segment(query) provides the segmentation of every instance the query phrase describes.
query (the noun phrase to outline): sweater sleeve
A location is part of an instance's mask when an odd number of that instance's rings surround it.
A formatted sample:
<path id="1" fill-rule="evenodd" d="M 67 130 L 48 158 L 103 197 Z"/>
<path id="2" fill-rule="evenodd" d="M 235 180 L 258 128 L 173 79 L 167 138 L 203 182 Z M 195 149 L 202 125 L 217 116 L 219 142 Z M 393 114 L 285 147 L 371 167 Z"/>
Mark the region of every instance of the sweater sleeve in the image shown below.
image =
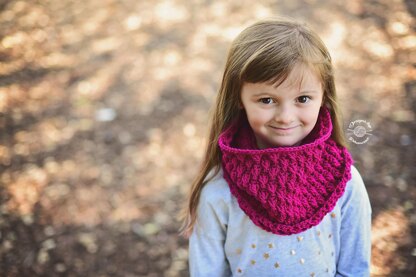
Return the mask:
<path id="1" fill-rule="evenodd" d="M 347 185 L 346 190 L 341 208 L 340 252 L 337 263 L 337 272 L 336 277 L 370 277 L 371 238 L 371 208 L 370 203 L 366 189 L 360 174 L 356 168 L 352 165 L 351 170 L 352 178 Z"/>
<path id="2" fill-rule="evenodd" d="M 221 180 L 212 181 L 206 184 L 201 193 L 200 199 L 197 211 L 197 220 L 189 241 L 189 262 L 190 276 L 195 277 L 209 277 L 213 276 L 224 277 L 232 276 L 228 261 L 225 254 L 224 247 L 228 218 L 228 211 L 227 202 L 223 195 L 227 195 Z"/>

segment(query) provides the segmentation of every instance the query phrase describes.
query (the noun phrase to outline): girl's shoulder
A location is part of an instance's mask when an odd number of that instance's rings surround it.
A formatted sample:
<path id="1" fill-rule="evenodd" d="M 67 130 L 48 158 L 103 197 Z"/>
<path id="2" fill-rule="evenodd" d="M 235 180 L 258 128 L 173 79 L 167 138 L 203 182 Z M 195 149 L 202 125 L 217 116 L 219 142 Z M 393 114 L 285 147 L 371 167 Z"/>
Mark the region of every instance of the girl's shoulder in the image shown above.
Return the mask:
<path id="1" fill-rule="evenodd" d="M 369 199 L 365 184 L 360 173 L 357 168 L 353 165 L 351 165 L 351 179 L 347 182 L 344 194 L 340 199 L 343 207 L 344 206 L 352 204 L 360 206 L 366 205 L 369 206 Z"/>
<path id="2" fill-rule="evenodd" d="M 353 165 L 351 165 L 351 178 L 347 183 L 346 190 L 352 192 L 358 190 L 365 190 L 365 186 L 361 175 L 357 168 Z"/>
<path id="3" fill-rule="evenodd" d="M 228 184 L 224 178 L 222 169 L 219 169 L 217 174 L 213 168 L 208 174 L 206 178 L 207 182 L 202 189 L 201 194 L 201 201 L 208 202 L 211 204 L 222 202 L 223 203 L 230 203 L 232 196 Z"/>

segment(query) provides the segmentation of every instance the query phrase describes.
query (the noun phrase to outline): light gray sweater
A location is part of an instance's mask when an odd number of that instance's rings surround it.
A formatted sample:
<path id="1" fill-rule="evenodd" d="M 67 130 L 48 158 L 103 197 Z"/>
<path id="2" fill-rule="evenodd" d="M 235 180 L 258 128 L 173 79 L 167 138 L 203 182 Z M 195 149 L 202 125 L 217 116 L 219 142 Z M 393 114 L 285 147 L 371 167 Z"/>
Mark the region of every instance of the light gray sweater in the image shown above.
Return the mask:
<path id="1" fill-rule="evenodd" d="M 282 236 L 267 232 L 256 226 L 240 208 L 236 199 L 231 193 L 227 183 L 224 179 L 221 171 L 203 188 L 197 212 L 197 221 L 189 243 L 189 256 L 190 274 L 194 277 L 251 276 L 283 276 L 287 277 L 294 276 L 349 276 L 354 277 L 369 276 L 371 245 L 371 208 L 367 192 L 359 172 L 353 165 L 351 169 L 352 179 L 347 183 L 344 195 L 339 199 L 334 209 L 324 217 L 321 223 L 303 232 L 288 236 Z"/>

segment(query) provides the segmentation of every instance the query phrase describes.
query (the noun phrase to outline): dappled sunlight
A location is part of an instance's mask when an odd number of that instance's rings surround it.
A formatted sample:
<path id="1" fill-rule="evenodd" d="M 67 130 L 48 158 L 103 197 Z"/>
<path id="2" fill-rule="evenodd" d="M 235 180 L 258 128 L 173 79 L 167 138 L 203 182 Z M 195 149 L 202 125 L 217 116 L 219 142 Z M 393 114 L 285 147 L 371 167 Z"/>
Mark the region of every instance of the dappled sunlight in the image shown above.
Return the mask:
<path id="1" fill-rule="evenodd" d="M 0 145 L 0 164 L 1 164 L 5 166 L 10 166 L 11 162 L 11 152 L 9 148 L 3 145 Z M 4 180 L 3 180 L 4 184 L 5 183 Z"/>
<path id="2" fill-rule="evenodd" d="M 162 1 L 156 4 L 154 8 L 154 18 L 155 22 L 157 22 L 160 27 L 165 28 L 169 28 L 171 24 L 182 22 L 186 21 L 190 16 L 190 14 L 184 3 L 180 3 L 180 1 Z"/>
<path id="3" fill-rule="evenodd" d="M 29 165 L 21 171 L 19 176 L 8 181 L 7 192 L 11 195 L 11 200 L 7 202 L 6 206 L 9 212 L 18 212 L 21 216 L 32 215 L 33 211 L 34 205 L 39 202 L 41 193 L 48 181 L 48 177 L 42 169 L 34 165 Z M 1 181 L 5 181 L 3 177 Z"/>
<path id="4" fill-rule="evenodd" d="M 344 47 L 345 39 L 347 35 L 347 30 L 345 25 L 341 22 L 334 21 L 336 22 L 331 22 L 330 27 L 327 33 L 323 34 L 322 38 L 326 44 L 331 54 L 331 56 L 334 61 L 334 65 L 338 65 L 337 64 L 347 53 L 346 47 Z"/>
<path id="5" fill-rule="evenodd" d="M 95 40 L 92 45 L 92 50 L 94 54 L 99 55 L 108 52 L 115 51 L 119 46 L 120 48 L 121 41 L 118 39 L 110 37 L 109 37 L 98 40 Z"/>
<path id="6" fill-rule="evenodd" d="M 109 204 L 106 200 L 107 194 L 105 190 L 99 186 L 84 186 L 86 187 L 75 188 L 77 189 L 71 188 L 71 197 L 65 200 L 65 205 L 61 207 L 52 205 L 49 210 L 54 212 L 49 215 L 54 223 L 58 226 L 63 225 L 75 225 L 94 226 L 102 223 L 102 217 L 106 215 L 111 208 Z M 48 207 L 47 203 L 48 199 L 44 199 L 46 203 L 43 203 L 46 209 Z M 54 204 L 59 204 L 59 202 Z"/>
<path id="7" fill-rule="evenodd" d="M 403 257 L 396 255 L 396 251 L 401 247 L 405 246 L 409 247 L 412 242 L 412 237 L 410 231 L 410 224 L 408 218 L 402 209 L 395 209 L 393 210 L 386 210 L 376 216 L 373 221 L 372 231 L 373 257 L 371 272 L 374 276 L 388 276 L 392 273 L 394 268 L 402 270 L 406 267 L 406 263 L 403 258 Z"/>
<path id="8" fill-rule="evenodd" d="M 366 31 L 369 31 L 369 35 L 365 40 L 363 46 L 364 51 L 373 56 L 373 58 L 380 59 L 381 61 L 391 59 L 394 53 L 393 49 L 383 32 L 377 28 L 370 28 L 370 29 Z"/>
<path id="9" fill-rule="evenodd" d="M 109 70 L 106 68 L 97 71 L 90 79 L 85 79 L 77 84 L 75 92 L 74 98 L 78 96 L 85 96 L 91 101 L 98 100 L 103 97 L 107 90 L 114 80 L 114 75 L 113 70 Z"/>

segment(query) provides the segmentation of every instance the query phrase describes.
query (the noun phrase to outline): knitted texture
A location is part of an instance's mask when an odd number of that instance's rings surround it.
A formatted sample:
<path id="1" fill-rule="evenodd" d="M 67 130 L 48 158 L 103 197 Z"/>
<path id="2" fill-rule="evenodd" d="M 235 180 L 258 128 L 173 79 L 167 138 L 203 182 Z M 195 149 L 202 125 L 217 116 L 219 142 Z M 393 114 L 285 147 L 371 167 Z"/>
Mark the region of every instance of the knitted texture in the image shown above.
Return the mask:
<path id="1" fill-rule="evenodd" d="M 281 235 L 289 235 L 299 233 L 319 224 L 327 213 L 333 209 L 337 201 L 344 193 L 346 184 L 351 178 L 350 168 L 353 161 L 346 148 L 340 146 L 331 138 L 332 124 L 329 110 L 325 107 L 321 107 L 315 127 L 299 146 L 258 149 L 254 134 L 245 116 L 242 117 L 228 128 L 220 135 L 219 144 L 222 154 L 222 165 L 225 179 L 229 185 L 231 193 L 237 198 L 240 207 L 255 224 L 266 231 Z"/>

